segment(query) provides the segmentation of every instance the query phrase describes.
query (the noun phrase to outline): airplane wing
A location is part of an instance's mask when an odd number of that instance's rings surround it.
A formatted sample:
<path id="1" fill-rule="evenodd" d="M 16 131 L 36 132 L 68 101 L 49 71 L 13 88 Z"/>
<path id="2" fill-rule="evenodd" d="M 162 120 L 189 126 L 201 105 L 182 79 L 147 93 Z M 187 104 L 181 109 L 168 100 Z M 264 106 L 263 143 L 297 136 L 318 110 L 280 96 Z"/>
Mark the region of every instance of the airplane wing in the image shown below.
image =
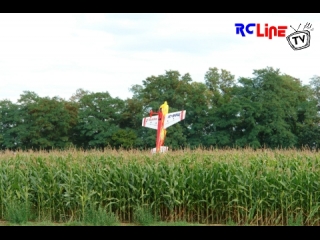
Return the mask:
<path id="1" fill-rule="evenodd" d="M 155 129 L 157 130 L 158 126 L 158 116 L 153 116 L 151 117 L 146 117 L 142 119 L 142 126 L 145 127 Z"/>
<path id="2" fill-rule="evenodd" d="M 170 113 L 167 114 L 164 121 L 164 129 L 168 128 L 168 127 L 173 125 L 178 122 L 184 119 L 185 119 L 186 111 L 187 110 L 183 110 L 183 111 L 174 112 Z"/>

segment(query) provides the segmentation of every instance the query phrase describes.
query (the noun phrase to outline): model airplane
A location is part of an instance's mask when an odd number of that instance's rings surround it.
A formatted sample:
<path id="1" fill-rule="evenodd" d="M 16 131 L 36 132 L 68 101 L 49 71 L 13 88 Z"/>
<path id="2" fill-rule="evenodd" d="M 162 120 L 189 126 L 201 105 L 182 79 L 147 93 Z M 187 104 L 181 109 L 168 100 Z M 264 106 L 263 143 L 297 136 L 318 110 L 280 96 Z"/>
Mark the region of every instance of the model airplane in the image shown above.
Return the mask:
<path id="1" fill-rule="evenodd" d="M 152 153 L 159 152 L 164 152 L 168 151 L 168 147 L 164 146 L 164 142 L 166 135 L 166 130 L 167 128 L 184 119 L 186 114 L 186 110 L 184 110 L 176 112 L 168 113 L 169 109 L 169 107 L 167 103 L 167 101 L 165 101 L 160 107 L 158 112 L 153 112 L 151 109 L 150 114 L 150 116 L 142 119 L 142 126 L 145 127 L 157 130 L 156 144 L 156 148 L 152 148 Z M 153 116 L 153 115 L 157 115 L 158 116 Z"/>

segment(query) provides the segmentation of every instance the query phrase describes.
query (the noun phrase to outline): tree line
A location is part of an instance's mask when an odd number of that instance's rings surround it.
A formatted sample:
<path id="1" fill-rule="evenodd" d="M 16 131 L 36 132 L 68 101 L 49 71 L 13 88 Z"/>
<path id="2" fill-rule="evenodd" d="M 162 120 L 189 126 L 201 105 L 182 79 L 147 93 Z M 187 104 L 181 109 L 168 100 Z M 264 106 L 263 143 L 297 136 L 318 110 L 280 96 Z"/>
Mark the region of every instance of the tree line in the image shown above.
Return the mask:
<path id="1" fill-rule="evenodd" d="M 222 148 L 226 147 L 279 148 L 298 148 L 305 147 L 320 148 L 319 112 L 320 90 L 320 76 L 314 76 L 306 86 L 299 79 L 281 73 L 279 69 L 268 67 L 263 69 L 254 70 L 252 78 L 241 77 L 237 79 L 227 70 L 215 68 L 209 68 L 205 75 L 205 83 L 193 82 L 190 74 L 181 75 L 178 71 L 167 71 L 162 75 L 149 77 L 142 81 L 142 85 L 134 85 L 129 89 L 133 94 L 132 98 L 123 99 L 111 97 L 108 91 L 95 93 L 80 89 L 68 100 L 57 97 L 41 97 L 31 91 L 24 91 L 16 103 L 6 99 L 0 101 L 0 149 L 4 150 L 31 149 L 63 149 L 71 147 L 86 149 L 108 147 L 130 149 L 146 149 L 155 147 L 156 130 L 141 127 L 142 118 L 148 116 L 150 109 L 157 110 L 165 100 L 169 105 L 169 112 L 183 110 L 187 112 L 185 120 L 168 128 L 165 145 L 172 149 L 204 147 L 208 148 L 213 147 Z"/>

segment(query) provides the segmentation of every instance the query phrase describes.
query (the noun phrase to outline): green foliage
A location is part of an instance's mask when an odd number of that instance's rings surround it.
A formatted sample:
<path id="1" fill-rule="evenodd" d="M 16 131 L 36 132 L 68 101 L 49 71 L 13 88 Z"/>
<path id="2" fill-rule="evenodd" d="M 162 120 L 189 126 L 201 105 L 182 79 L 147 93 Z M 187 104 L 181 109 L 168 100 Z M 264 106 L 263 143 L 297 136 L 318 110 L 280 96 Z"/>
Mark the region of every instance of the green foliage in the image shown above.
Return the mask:
<path id="1" fill-rule="evenodd" d="M 111 226 L 118 225 L 119 222 L 118 221 L 117 217 L 111 212 L 107 212 L 106 209 L 100 206 L 97 208 L 92 204 L 86 208 L 85 213 L 83 220 L 84 224 L 88 225 L 97 226 Z"/>
<path id="2" fill-rule="evenodd" d="M 16 149 L 23 146 L 23 141 L 22 137 L 25 130 L 23 126 L 22 127 L 23 121 L 24 111 L 18 106 L 20 105 L 14 104 L 8 100 L 0 101 L 0 144 L 1 149 Z"/>
<path id="3" fill-rule="evenodd" d="M 117 98 L 112 98 L 108 92 L 100 92 L 94 93 L 80 89 L 67 101 L 57 97 L 41 97 L 30 91 L 24 91 L 16 103 L 6 100 L 0 100 L 0 149 L 16 150 L 21 149 L 45 150 L 56 149 L 66 149 L 73 146 L 85 149 L 112 147 L 117 149 L 122 148 L 149 149 L 155 147 L 156 130 L 141 127 L 141 119 L 148 116 L 151 109 L 157 111 L 160 105 L 166 100 L 169 105 L 169 112 L 187 110 L 186 119 L 168 128 L 165 143 L 172 150 L 188 148 L 194 149 L 200 146 L 205 148 L 250 147 L 256 149 L 265 147 L 276 148 L 307 147 L 318 150 L 320 146 L 319 116 L 320 104 L 320 76 L 314 76 L 308 85 L 302 85 L 300 80 L 288 75 L 281 73 L 279 69 L 267 68 L 254 70 L 252 78 L 241 77 L 236 81 L 234 76 L 227 69 L 209 68 L 205 74 L 204 83 L 193 82 L 189 73 L 182 75 L 177 71 L 167 71 L 161 75 L 148 77 L 142 81 L 142 85 L 133 85 L 130 89 L 133 94 L 132 98 L 124 100 Z"/>
<path id="4" fill-rule="evenodd" d="M 140 225 L 145 226 L 149 226 L 153 224 L 157 221 L 157 218 L 153 216 L 152 212 L 151 212 L 150 208 L 146 207 L 138 207 L 134 209 L 134 222 Z"/>
<path id="5" fill-rule="evenodd" d="M 72 221 L 65 223 L 64 226 L 85 226 L 85 223 L 78 221 Z"/>
<path id="6" fill-rule="evenodd" d="M 7 202 L 6 207 L 6 209 L 4 217 L 5 220 L 15 224 L 23 224 L 27 223 L 28 220 L 34 219 L 33 216 L 30 206 L 31 205 L 27 202 L 22 202 L 17 200 L 11 199 Z"/>
<path id="7" fill-rule="evenodd" d="M 320 76 L 314 75 L 310 80 L 308 87 L 310 87 L 312 91 L 310 95 L 308 96 L 311 98 L 316 100 L 317 101 L 318 111 L 320 108 L 319 109 L 320 101 Z"/>
<path id="8" fill-rule="evenodd" d="M 226 223 L 227 226 L 237 226 L 237 225 L 234 221 L 229 218 L 227 222 Z"/>
<path id="9" fill-rule="evenodd" d="M 112 98 L 108 92 L 103 93 L 92 93 L 84 95 L 80 98 L 79 103 L 78 125 L 75 128 L 78 134 L 76 145 L 85 148 L 103 148 L 109 145 L 113 145 L 112 142 L 112 136 L 116 137 L 119 133 L 119 122 L 121 118 L 122 110 L 124 106 L 124 102 L 118 98 Z M 124 141 L 122 140 L 120 143 Z"/>
<path id="10" fill-rule="evenodd" d="M 142 81 L 143 83 L 143 87 L 137 85 L 132 87 L 131 90 L 136 98 L 143 100 L 145 110 L 151 107 L 151 108 L 157 110 L 164 101 L 168 102 L 170 106 L 173 106 L 178 109 L 183 110 L 187 99 L 187 94 L 190 93 L 188 88 L 189 82 L 192 82 L 190 75 L 186 73 L 182 78 L 178 71 L 166 71 L 165 75 L 153 76 L 149 77 Z"/>
<path id="11" fill-rule="evenodd" d="M 205 75 L 205 83 L 208 89 L 211 93 L 211 99 L 212 107 L 218 107 L 225 103 L 230 101 L 231 96 L 231 92 L 233 89 L 235 85 L 235 80 L 234 75 L 232 75 L 229 71 L 222 69 L 221 69 L 219 74 L 219 69 L 215 67 L 216 68 L 209 68 Z"/>
<path id="12" fill-rule="evenodd" d="M 156 223 L 150 225 L 154 226 L 202 226 L 199 224 L 189 223 L 185 221 L 177 221 L 175 222 L 154 222 Z"/>
<path id="13" fill-rule="evenodd" d="M 288 226 L 303 226 L 303 217 L 301 213 L 299 214 L 294 218 L 293 215 L 290 216 L 288 220 Z"/>
<path id="14" fill-rule="evenodd" d="M 300 147 L 304 144 L 310 144 L 310 142 L 304 134 L 312 129 L 314 130 L 311 123 L 317 124 L 318 120 L 316 109 L 316 102 L 310 99 L 310 89 L 301 85 L 300 81 L 290 76 L 280 73 L 279 69 L 268 68 L 254 71 L 254 78 L 239 78 L 240 85 L 232 88 L 228 92 L 232 97 L 228 97 L 229 101 L 224 100 L 222 105 L 212 111 L 212 119 L 215 124 L 215 129 L 214 136 L 209 139 L 209 143 L 221 146 L 237 146 L 244 147 L 249 146 L 254 148 L 267 147 L 275 148 L 284 147 Z M 317 131 L 314 131 L 313 137 L 317 136 Z M 226 92 L 221 90 L 220 92 Z"/>
<path id="15" fill-rule="evenodd" d="M 59 222 L 83 221 L 87 225 L 102 225 L 111 224 L 114 219 L 109 213 L 114 213 L 120 222 L 136 222 L 142 225 L 149 225 L 156 221 L 186 221 L 190 223 L 209 224 L 225 224 L 229 220 L 239 225 L 286 225 L 300 222 L 299 213 L 303 218 L 303 225 L 319 225 L 320 180 L 320 157 L 318 152 L 289 150 L 224 150 L 215 150 L 210 151 L 196 150 L 169 152 L 165 154 L 150 155 L 150 151 L 144 152 L 116 150 L 92 151 L 78 151 L 30 153 L 20 151 L 15 155 L 8 151 L 0 154 L 0 218 L 19 223 L 33 219 L 35 215 L 40 220 Z"/>
<path id="16" fill-rule="evenodd" d="M 69 137 L 69 131 L 76 123 L 77 111 L 71 106 L 73 105 L 67 103 L 63 100 L 56 97 L 52 98 L 42 98 L 38 100 L 38 102 L 25 106 L 28 112 L 28 117 L 26 117 L 26 128 L 28 132 L 26 136 L 26 143 L 24 144 L 26 148 L 45 149 L 59 148 L 62 149 L 68 146 L 70 142 Z"/>
<path id="17" fill-rule="evenodd" d="M 67 102 L 62 99 L 55 97 L 51 99 L 47 97 L 41 98 L 34 93 L 25 91 L 21 96 L 19 100 L 19 104 L 14 104 L 9 101 L 0 101 L 1 121 L 0 126 L 2 138 L 2 149 L 47 149 L 58 148 L 62 149 L 71 144 L 70 135 L 71 128 L 76 124 L 77 112 L 76 108 L 72 104 Z"/>
<path id="18" fill-rule="evenodd" d="M 128 129 L 119 129 L 111 136 L 111 140 L 112 140 L 110 144 L 112 147 L 128 149 L 133 148 L 133 147 L 135 144 L 137 138 L 136 134 L 133 130 L 126 128 Z"/>

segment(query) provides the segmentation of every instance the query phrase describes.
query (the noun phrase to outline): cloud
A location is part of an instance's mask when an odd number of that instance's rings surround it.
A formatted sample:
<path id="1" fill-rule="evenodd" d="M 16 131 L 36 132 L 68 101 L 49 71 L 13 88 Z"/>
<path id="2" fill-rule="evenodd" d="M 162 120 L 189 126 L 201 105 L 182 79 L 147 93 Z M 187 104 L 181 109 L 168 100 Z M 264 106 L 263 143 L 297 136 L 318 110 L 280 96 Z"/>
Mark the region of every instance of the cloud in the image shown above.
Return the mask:
<path id="1" fill-rule="evenodd" d="M 301 79 L 305 84 L 314 75 L 320 75 L 317 65 L 319 61 L 320 45 L 320 21 L 316 14 L 0 14 L 0 99 L 8 98 L 15 102 L 24 90 L 34 91 L 41 96 L 58 96 L 69 99 L 79 87 L 94 92 L 107 91 L 114 97 L 126 98 L 132 96 L 128 89 L 135 84 L 142 84 L 142 80 L 152 75 L 164 74 L 166 70 L 177 70 L 182 74 L 189 73 L 194 81 L 203 82 L 205 73 L 211 67 L 223 68 L 229 71 L 237 77 L 250 77 L 254 69 L 264 68 L 268 66 L 279 68 L 283 72 Z M 311 34 L 311 45 L 308 49 L 293 51 L 284 38 L 257 38 L 254 34 L 243 37 L 236 35 L 235 23 L 257 23 L 273 25 L 291 25 L 295 28 L 307 22 L 313 23 L 314 30 Z M 286 34 L 295 31 L 289 27 Z"/>

